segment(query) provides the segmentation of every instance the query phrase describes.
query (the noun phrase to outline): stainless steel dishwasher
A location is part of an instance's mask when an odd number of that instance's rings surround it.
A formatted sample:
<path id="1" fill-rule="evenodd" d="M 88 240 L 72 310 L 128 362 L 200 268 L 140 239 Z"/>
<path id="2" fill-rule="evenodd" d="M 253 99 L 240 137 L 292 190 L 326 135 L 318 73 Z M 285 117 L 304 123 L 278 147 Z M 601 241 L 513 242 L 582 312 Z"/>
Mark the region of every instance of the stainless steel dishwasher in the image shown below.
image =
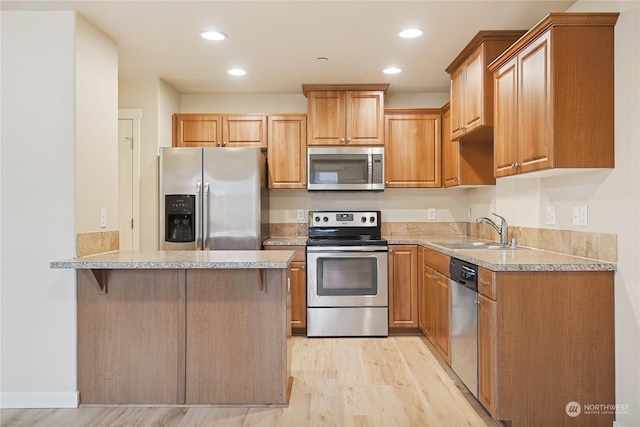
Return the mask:
<path id="1" fill-rule="evenodd" d="M 456 374 L 473 395 L 478 398 L 478 291 L 477 283 L 478 267 L 475 265 L 456 258 L 450 258 L 451 322 L 451 367 Z"/>

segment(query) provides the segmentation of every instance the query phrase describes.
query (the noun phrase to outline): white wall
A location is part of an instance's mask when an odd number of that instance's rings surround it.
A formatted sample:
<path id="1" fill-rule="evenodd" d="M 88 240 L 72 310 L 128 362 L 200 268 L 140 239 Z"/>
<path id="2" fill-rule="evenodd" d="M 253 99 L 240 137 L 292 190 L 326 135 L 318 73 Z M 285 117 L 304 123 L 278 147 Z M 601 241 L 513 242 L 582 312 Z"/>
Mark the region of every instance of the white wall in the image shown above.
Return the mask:
<path id="1" fill-rule="evenodd" d="M 78 233 L 96 231 L 100 230 L 100 210 L 104 208 L 107 212 L 107 224 L 105 230 L 119 230 L 118 199 L 118 137 L 117 128 L 118 112 L 116 108 L 118 101 L 118 55 L 116 43 L 78 14 L 76 24 L 76 208 L 76 229 Z"/>
<path id="2" fill-rule="evenodd" d="M 158 250 L 158 148 L 162 146 L 171 146 L 171 114 L 180 111 L 180 96 L 170 85 L 158 78 L 141 78 L 139 79 L 120 79 L 118 86 L 119 102 L 119 108 L 140 108 L 142 112 L 141 128 L 140 169 L 140 250 Z"/>
<path id="3" fill-rule="evenodd" d="M 519 226 L 618 234 L 618 270 L 615 276 L 615 302 L 616 404 L 629 405 L 628 410 L 617 414 L 617 425 L 640 426 L 640 176 L 640 133 L 638 127 L 640 112 L 640 19 L 640 1 L 578 1 L 568 12 L 621 12 L 615 31 L 615 169 L 540 179 L 498 179 L 495 189 L 471 190 L 469 200 L 474 217 L 487 215 L 493 207 L 508 219 L 510 224 Z M 572 207 L 582 204 L 588 205 L 589 223 L 587 227 L 572 226 Z M 550 205 L 556 206 L 557 226 L 546 226 L 546 207 Z M 582 402 L 587 403 L 607 403 L 603 402 Z"/>
<path id="4" fill-rule="evenodd" d="M 2 407 L 76 407 L 76 333 L 75 274 L 71 271 L 49 270 L 49 262 L 75 256 L 75 156 L 74 152 L 75 126 L 75 81 L 74 48 L 75 14 L 71 12 L 22 12 L 2 11 L 2 128 L 1 132 L 2 216 L 0 293 L 1 297 L 1 362 L 0 398 Z"/>

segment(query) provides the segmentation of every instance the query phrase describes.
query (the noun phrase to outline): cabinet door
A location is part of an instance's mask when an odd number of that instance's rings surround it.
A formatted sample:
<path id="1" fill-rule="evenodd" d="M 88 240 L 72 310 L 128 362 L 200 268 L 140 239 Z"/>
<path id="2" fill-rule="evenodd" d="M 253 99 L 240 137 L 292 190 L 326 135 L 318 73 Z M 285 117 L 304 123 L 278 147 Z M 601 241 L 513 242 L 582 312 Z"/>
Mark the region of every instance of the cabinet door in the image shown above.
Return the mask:
<path id="1" fill-rule="evenodd" d="M 308 145 L 341 145 L 345 139 L 346 123 L 345 91 L 310 91 L 307 96 L 308 102 Z"/>
<path id="2" fill-rule="evenodd" d="M 450 137 L 452 139 L 458 139 L 463 129 L 463 106 L 465 102 L 464 95 L 464 65 L 462 65 L 451 74 L 450 78 L 451 89 L 450 87 L 451 100 L 450 104 L 451 108 Z"/>
<path id="3" fill-rule="evenodd" d="M 351 145 L 358 145 L 371 146 L 384 144 L 384 93 L 381 91 L 346 91 L 346 138 L 345 143 Z"/>
<path id="4" fill-rule="evenodd" d="M 451 122 L 450 121 L 451 112 L 450 108 L 446 108 L 443 112 L 442 117 L 442 133 L 443 181 L 444 187 L 450 187 L 459 185 L 459 176 L 460 164 L 459 160 L 460 150 L 460 142 L 455 140 L 451 140 L 450 135 Z"/>
<path id="5" fill-rule="evenodd" d="M 224 116 L 223 129 L 222 146 L 233 147 L 267 147 L 267 115 L 238 115 L 236 116 Z"/>
<path id="6" fill-rule="evenodd" d="M 222 129 L 222 116 L 209 114 L 174 114 L 173 119 L 173 141 L 172 145 L 175 147 L 200 147 L 215 146 L 221 141 Z"/>
<path id="7" fill-rule="evenodd" d="M 484 52 L 482 44 L 476 49 L 464 63 L 464 93 L 463 120 L 464 134 L 484 124 L 484 81 L 485 71 L 483 66 L 484 62 Z"/>
<path id="8" fill-rule="evenodd" d="M 495 356 L 496 334 L 496 301 L 493 301 L 483 295 L 479 295 L 478 321 L 478 397 L 480 402 L 487 410 L 491 415 L 495 415 L 495 378 L 496 372 L 495 368 L 496 360 Z"/>
<path id="9" fill-rule="evenodd" d="M 408 246 L 400 245 L 392 245 L 389 250 L 389 327 L 402 328 L 418 328 L 417 280 L 417 247 L 412 245 Z"/>
<path id="10" fill-rule="evenodd" d="M 436 303 L 437 307 L 436 316 L 436 348 L 442 357 L 446 360 L 449 365 L 451 364 L 450 349 L 450 318 L 451 314 L 450 305 L 451 300 L 449 282 L 449 278 L 439 272 L 435 272 L 436 278 Z"/>
<path id="11" fill-rule="evenodd" d="M 390 114 L 385 117 L 385 186 L 389 188 L 441 188 L 441 141 L 440 137 L 441 131 L 440 122 L 441 118 L 439 114 Z"/>
<path id="12" fill-rule="evenodd" d="M 494 74 L 495 80 L 494 84 L 495 118 L 496 125 L 494 129 L 494 162 L 495 176 L 498 177 L 512 175 L 518 172 L 515 166 L 518 159 L 518 151 L 517 101 L 518 97 L 517 88 L 517 59 L 515 58 L 506 63 Z"/>
<path id="13" fill-rule="evenodd" d="M 268 117 L 268 158 L 269 188 L 291 188 L 306 189 L 306 132 L 307 126 L 306 115 L 276 115 Z"/>
<path id="14" fill-rule="evenodd" d="M 553 110 L 551 95 L 550 33 L 548 32 L 533 44 L 522 51 L 518 56 L 518 106 L 519 122 L 518 131 L 520 167 L 518 173 L 552 168 L 553 138 L 553 128 L 552 117 Z"/>
<path id="15" fill-rule="evenodd" d="M 307 293 L 306 288 L 306 262 L 294 261 L 291 264 L 291 324 L 292 328 L 306 328 L 306 315 L 307 311 L 306 298 Z"/>
<path id="16" fill-rule="evenodd" d="M 426 304 L 427 300 L 426 297 L 426 293 L 424 271 L 424 253 L 425 249 L 422 247 L 418 247 L 417 270 L 418 301 L 418 326 L 421 331 L 426 335 L 426 321 L 427 309 Z"/>
<path id="17" fill-rule="evenodd" d="M 436 289 L 437 284 L 436 282 L 434 269 L 423 263 L 422 272 L 424 287 L 424 311 L 423 315 L 424 319 L 424 333 L 427 338 L 432 344 L 436 345 L 436 316 L 437 312 Z"/>

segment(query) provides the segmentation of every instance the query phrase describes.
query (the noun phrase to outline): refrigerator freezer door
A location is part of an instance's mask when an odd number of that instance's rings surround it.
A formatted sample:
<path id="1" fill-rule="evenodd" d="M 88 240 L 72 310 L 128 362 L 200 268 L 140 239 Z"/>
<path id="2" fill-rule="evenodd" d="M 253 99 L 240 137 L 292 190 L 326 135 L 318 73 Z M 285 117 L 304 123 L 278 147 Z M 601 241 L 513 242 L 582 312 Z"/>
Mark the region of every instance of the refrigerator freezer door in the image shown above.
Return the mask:
<path id="1" fill-rule="evenodd" d="M 202 249 L 201 212 L 201 203 L 202 197 L 201 193 L 202 183 L 202 148 L 160 148 L 159 173 L 160 198 L 159 203 L 160 207 L 159 224 L 160 231 L 159 236 L 159 246 L 161 250 L 191 250 Z M 178 243 L 166 241 L 171 234 L 171 224 L 167 221 L 166 195 L 194 195 L 196 200 L 193 225 L 196 229 L 195 236 L 195 241 Z"/>
<path id="2" fill-rule="evenodd" d="M 260 250 L 262 245 L 261 226 L 261 160 L 262 154 L 260 148 L 204 148 L 204 181 L 203 185 L 208 186 L 208 198 L 203 204 L 203 217 L 206 233 L 204 245 L 204 249 L 217 250 Z"/>

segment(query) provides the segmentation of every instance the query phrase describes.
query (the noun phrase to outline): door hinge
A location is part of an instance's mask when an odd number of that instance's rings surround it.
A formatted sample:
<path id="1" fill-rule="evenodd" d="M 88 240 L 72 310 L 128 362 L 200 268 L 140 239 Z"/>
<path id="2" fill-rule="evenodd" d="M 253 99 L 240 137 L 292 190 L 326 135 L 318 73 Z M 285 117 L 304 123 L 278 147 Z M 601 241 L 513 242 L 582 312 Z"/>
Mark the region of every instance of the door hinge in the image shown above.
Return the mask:
<path id="1" fill-rule="evenodd" d="M 131 222 L 131 229 L 134 229 L 134 221 L 132 217 Z"/>

